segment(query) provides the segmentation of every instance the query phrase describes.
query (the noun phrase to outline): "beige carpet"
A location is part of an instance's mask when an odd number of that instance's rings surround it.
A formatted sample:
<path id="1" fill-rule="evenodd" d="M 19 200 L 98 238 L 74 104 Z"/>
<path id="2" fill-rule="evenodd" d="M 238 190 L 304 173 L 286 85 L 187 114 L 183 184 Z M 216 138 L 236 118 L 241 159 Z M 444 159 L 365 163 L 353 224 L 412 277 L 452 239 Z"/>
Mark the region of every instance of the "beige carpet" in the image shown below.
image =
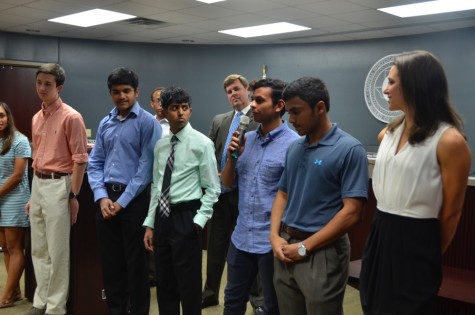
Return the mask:
<path id="1" fill-rule="evenodd" d="M 359 299 L 359 292 L 351 287 L 347 286 L 344 304 L 344 311 L 346 315 L 362 315 Z M 16 303 L 14 307 L 2 309 L 0 309 L 0 315 L 27 315 L 31 307 L 31 303 L 25 299 L 24 300 Z M 202 313 L 204 315 L 221 315 L 223 312 L 223 303 L 224 293 L 221 291 L 220 297 L 220 305 L 204 309 Z M 3 253 L 0 253 L 0 290 L 3 290 L 6 279 L 6 274 L 3 262 Z M 151 288 L 151 303 L 150 314 L 154 315 L 158 313 L 155 290 L 155 288 Z M 223 292 L 226 282 L 226 270 L 225 270 L 222 281 L 221 290 Z M 206 251 L 203 251 L 203 270 L 206 270 Z M 252 315 L 253 313 L 249 305 L 246 315 Z M 74 314 L 77 315 L 103 315 L 101 314 Z M 22 278 L 22 293 L 24 283 Z M 202 279 L 206 279 L 204 275 Z"/>

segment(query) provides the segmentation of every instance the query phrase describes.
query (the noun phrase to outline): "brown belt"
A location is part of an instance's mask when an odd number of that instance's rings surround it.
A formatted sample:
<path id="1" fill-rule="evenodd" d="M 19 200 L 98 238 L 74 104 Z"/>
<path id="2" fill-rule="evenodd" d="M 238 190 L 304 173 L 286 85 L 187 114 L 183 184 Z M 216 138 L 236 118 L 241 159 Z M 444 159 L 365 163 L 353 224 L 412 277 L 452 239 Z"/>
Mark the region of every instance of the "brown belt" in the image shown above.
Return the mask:
<path id="1" fill-rule="evenodd" d="M 315 233 L 308 232 L 304 232 L 286 225 L 287 224 L 282 223 L 281 227 L 281 231 L 282 230 L 286 233 L 292 238 L 297 240 L 302 241 L 313 235 Z"/>
<path id="2" fill-rule="evenodd" d="M 43 179 L 59 179 L 64 176 L 70 175 L 71 174 L 65 173 L 55 172 L 51 172 L 49 173 L 37 171 L 35 169 L 34 173 L 38 178 Z"/>

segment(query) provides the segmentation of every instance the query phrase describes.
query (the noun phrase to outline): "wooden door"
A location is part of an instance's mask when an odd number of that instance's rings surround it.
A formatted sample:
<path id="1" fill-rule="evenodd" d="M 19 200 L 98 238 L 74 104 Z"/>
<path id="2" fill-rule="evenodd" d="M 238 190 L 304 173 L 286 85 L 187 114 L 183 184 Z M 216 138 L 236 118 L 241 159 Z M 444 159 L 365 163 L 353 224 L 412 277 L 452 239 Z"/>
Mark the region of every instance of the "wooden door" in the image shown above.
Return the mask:
<path id="1" fill-rule="evenodd" d="M 36 112 L 40 109 L 41 101 L 37 96 L 35 84 L 36 80 L 35 75 L 38 68 L 12 65 L 0 65 L 0 101 L 5 102 L 11 108 L 15 121 L 15 125 L 20 132 L 27 136 L 30 141 L 32 140 L 31 135 L 31 124 L 32 118 Z"/>

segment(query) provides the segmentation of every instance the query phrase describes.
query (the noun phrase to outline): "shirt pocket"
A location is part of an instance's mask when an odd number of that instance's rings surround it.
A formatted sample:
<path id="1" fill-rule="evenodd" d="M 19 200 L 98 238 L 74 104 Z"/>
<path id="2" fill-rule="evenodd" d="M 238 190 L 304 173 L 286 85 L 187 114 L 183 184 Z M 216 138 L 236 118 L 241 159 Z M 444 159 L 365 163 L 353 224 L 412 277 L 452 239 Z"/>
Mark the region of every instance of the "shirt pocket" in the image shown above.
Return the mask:
<path id="1" fill-rule="evenodd" d="M 268 188 L 276 188 L 282 174 L 284 168 L 283 164 L 275 161 L 263 161 L 261 168 L 261 177 L 263 184 L 269 185 L 273 185 L 272 186 Z"/>

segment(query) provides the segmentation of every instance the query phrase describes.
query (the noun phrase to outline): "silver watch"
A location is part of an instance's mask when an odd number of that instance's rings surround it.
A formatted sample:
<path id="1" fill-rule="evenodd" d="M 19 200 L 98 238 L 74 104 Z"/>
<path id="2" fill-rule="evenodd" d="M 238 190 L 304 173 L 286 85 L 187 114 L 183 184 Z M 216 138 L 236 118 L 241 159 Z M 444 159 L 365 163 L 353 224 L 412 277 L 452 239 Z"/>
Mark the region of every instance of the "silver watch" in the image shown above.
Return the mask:
<path id="1" fill-rule="evenodd" d="M 304 257 L 308 256 L 307 255 L 307 250 L 303 243 L 304 242 L 299 242 L 298 245 L 298 252 L 299 256 Z"/>

